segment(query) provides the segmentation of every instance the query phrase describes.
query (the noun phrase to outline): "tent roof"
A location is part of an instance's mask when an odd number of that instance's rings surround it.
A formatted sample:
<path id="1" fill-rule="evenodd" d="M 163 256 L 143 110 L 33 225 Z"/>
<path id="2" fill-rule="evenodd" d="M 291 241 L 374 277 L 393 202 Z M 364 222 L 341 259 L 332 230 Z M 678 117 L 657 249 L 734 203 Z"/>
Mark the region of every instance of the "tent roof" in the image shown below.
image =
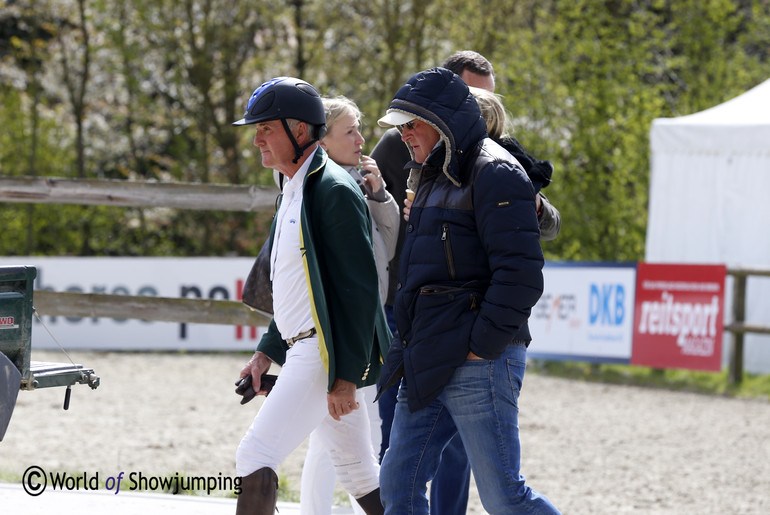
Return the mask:
<path id="1" fill-rule="evenodd" d="M 740 95 L 719 105 L 691 115 L 675 118 L 661 119 L 665 123 L 688 124 L 738 125 L 757 124 L 770 124 L 770 78 L 762 83 Z"/>
<path id="2" fill-rule="evenodd" d="M 653 261 L 725 263 L 729 265 L 753 266 L 770 264 L 770 238 L 765 237 L 763 227 L 770 218 L 770 203 L 767 198 L 770 187 L 770 79 L 745 93 L 725 103 L 692 115 L 678 118 L 654 120 L 651 129 L 651 173 L 646 248 L 646 260 Z"/>
<path id="3" fill-rule="evenodd" d="M 697 151 L 706 152 L 717 152 L 721 151 L 745 153 L 770 151 L 770 78 L 750 90 L 724 103 L 694 114 L 675 118 L 660 118 L 653 120 L 650 134 L 652 151 L 685 152 Z"/>

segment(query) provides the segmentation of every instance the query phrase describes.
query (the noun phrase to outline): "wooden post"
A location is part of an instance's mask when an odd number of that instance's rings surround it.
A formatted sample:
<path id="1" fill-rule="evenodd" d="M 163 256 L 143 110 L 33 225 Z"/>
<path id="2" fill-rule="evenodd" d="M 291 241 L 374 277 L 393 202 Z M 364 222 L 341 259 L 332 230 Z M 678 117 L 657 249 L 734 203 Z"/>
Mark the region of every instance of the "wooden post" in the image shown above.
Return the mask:
<path id="1" fill-rule="evenodd" d="M 732 341 L 729 358 L 728 382 L 732 385 L 737 385 L 741 383 L 743 378 L 744 336 L 744 331 L 732 331 Z M 732 308 L 733 320 L 733 324 L 742 324 L 745 320 L 745 302 L 747 275 L 742 273 L 734 273 L 733 297 Z"/>

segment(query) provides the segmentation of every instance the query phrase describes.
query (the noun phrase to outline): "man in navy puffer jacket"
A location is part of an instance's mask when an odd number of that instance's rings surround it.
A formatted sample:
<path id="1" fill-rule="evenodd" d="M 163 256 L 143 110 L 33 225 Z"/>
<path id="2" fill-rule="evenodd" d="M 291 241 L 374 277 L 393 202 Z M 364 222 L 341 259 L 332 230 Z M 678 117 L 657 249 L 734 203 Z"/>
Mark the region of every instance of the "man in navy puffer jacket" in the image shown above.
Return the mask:
<path id="1" fill-rule="evenodd" d="M 380 478 L 382 500 L 388 514 L 428 513 L 427 484 L 435 474 L 443 447 L 458 432 L 467 451 L 482 503 L 489 513 L 559 513 L 547 499 L 527 486 L 519 471 L 520 455 L 517 415 L 517 401 L 526 363 L 526 347 L 531 339 L 526 322 L 543 289 L 542 260 L 533 186 L 516 159 L 488 137 L 477 103 L 462 80 L 448 69 L 434 68 L 414 75 L 396 94 L 379 125 L 398 126 L 413 158 L 408 186 L 417 193 L 411 208 L 401 259 L 394 312 L 400 338 L 392 343 L 381 377 L 381 392 L 397 383 L 402 378 L 389 446 L 383 460 Z"/>

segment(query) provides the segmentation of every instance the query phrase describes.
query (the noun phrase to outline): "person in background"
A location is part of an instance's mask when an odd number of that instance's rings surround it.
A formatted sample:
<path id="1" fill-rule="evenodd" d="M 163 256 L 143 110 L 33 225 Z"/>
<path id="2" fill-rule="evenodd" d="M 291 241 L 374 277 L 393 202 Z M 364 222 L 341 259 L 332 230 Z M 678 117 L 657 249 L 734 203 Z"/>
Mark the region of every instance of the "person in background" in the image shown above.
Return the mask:
<path id="1" fill-rule="evenodd" d="M 391 344 L 379 385 L 379 393 L 400 383 L 388 450 L 383 457 L 380 482 L 386 514 L 428 514 L 427 484 L 436 475 L 443 449 L 457 434 L 461 438 L 485 509 L 491 513 L 559 513 L 548 499 L 529 488 L 520 472 L 520 443 L 518 433 L 518 397 L 525 369 L 527 347 L 531 339 L 527 324 L 530 313 L 543 291 L 543 256 L 540 246 L 534 187 L 520 165 L 507 151 L 488 137 L 478 104 L 461 78 L 446 68 L 434 68 L 414 75 L 396 94 L 379 125 L 398 127 L 412 157 L 407 187 L 416 192 L 409 217 L 399 271 L 399 281 L 394 310 L 400 340 Z"/>
<path id="2" fill-rule="evenodd" d="M 290 77 L 277 77 L 259 86 L 249 99 L 244 117 L 233 125 L 256 125 L 254 144 L 260 150 L 263 167 L 276 169 L 286 178 L 270 234 L 270 269 L 274 315 L 253 356 L 239 374 L 245 380 L 250 377 L 253 394 L 266 396 L 268 392 L 261 379 L 274 362 L 280 365 L 282 370 L 236 452 L 236 474 L 242 478 L 242 490 L 237 499 L 236 515 L 273 515 L 277 500 L 277 468 L 316 428 L 323 445 L 331 450 L 332 462 L 344 488 L 369 515 L 383 513 L 378 484 L 379 466 L 372 450 L 367 412 L 357 409 L 364 400 L 361 388 L 375 383 L 380 371 L 381 356 L 388 349 L 390 336 L 380 302 L 377 274 L 371 239 L 371 220 L 360 188 L 340 166 L 330 160 L 318 143 L 326 133 L 324 106 L 316 90 L 306 81 Z"/>
<path id="3" fill-rule="evenodd" d="M 499 96 L 492 91 L 475 87 L 468 88 L 476 99 L 487 127 L 487 132 L 490 137 L 506 149 L 523 167 L 535 188 L 538 213 L 538 220 L 541 240 L 546 241 L 555 239 L 561 229 L 561 219 L 558 210 L 550 203 L 541 190 L 550 184 L 553 171 L 553 167 L 550 162 L 537 160 L 527 153 L 517 139 L 511 135 L 510 119 Z"/>
<path id="4" fill-rule="evenodd" d="M 365 140 L 359 131 L 362 114 L 356 104 L 348 98 L 341 96 L 334 98 L 323 98 L 327 130 L 326 136 L 320 140 L 320 146 L 327 152 L 330 159 L 342 166 L 361 187 L 372 218 L 374 256 L 378 274 L 380 299 L 383 305 L 386 299 L 388 284 L 388 266 L 395 253 L 398 230 L 400 221 L 399 208 L 391 194 L 387 191 L 376 162 L 370 157 L 361 154 Z M 319 440 L 318 430 L 314 430 L 310 436 L 309 445 L 302 471 L 300 495 L 300 514 L 317 515 L 331 514 L 336 477 L 329 453 Z M 366 401 L 359 409 L 368 411 L 373 449 L 379 452 L 381 437 L 381 422 L 377 406 L 373 404 L 376 393 L 376 385 L 362 388 Z M 363 513 L 355 501 L 350 501 L 355 513 Z"/>
<path id="5" fill-rule="evenodd" d="M 442 454 L 442 464 L 431 484 L 430 497 L 431 514 L 436 515 L 465 515 L 467 508 L 470 479 L 470 466 L 459 438 L 454 438 Z M 395 127 L 386 131 L 370 154 L 379 164 L 389 189 L 399 205 L 404 206 L 409 170 L 404 167 L 411 159 L 408 149 L 401 140 L 401 134 Z M 456 52 L 446 59 L 442 66 L 460 76 L 467 85 L 493 92 L 495 88 L 495 76 L 493 66 L 486 58 L 474 51 L 465 50 Z M 558 210 L 548 202 L 544 195 L 538 194 L 536 198 L 540 237 L 544 241 L 555 239 L 560 229 L 561 222 Z M 517 141 L 517 148 L 510 144 L 505 148 L 514 155 L 528 174 L 533 173 L 536 181 L 549 182 L 553 168 L 550 162 L 537 160 L 528 154 Z M 390 265 L 388 297 L 385 304 L 390 329 L 397 337 L 397 330 L 393 317 L 393 307 L 398 277 L 399 261 L 405 234 L 406 220 L 402 219 L 395 257 Z M 382 425 L 382 441 L 380 455 L 381 461 L 389 442 L 390 432 L 396 400 L 396 389 L 390 389 L 381 396 L 378 403 Z"/>

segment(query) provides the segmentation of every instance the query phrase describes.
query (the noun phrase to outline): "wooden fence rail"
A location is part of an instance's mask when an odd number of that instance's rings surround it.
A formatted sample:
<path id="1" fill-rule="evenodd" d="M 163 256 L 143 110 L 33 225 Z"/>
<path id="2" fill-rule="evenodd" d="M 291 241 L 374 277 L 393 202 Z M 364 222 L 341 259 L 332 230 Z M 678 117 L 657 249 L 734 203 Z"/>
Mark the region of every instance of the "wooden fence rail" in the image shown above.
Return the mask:
<path id="1" fill-rule="evenodd" d="M 95 318 L 132 319 L 150 321 L 251 326 L 268 326 L 270 318 L 247 307 L 238 301 L 118 295 L 35 290 L 33 296 L 35 309 L 42 315 L 72 317 Z"/>
<path id="2" fill-rule="evenodd" d="M 126 207 L 160 207 L 193 210 L 216 210 L 258 212 L 272 212 L 275 208 L 278 187 L 185 183 L 166 183 L 107 180 L 72 179 L 49 177 L 0 177 L 0 202 L 99 205 Z M 266 326 L 271 319 L 235 301 L 96 294 L 34 290 L 34 307 L 42 314 L 52 316 L 133 319 L 153 321 L 254 326 Z"/>
<path id="3" fill-rule="evenodd" d="M 0 177 L 0 202 L 69 204 L 117 206 L 124 207 L 160 207 L 197 210 L 213 210 L 267 212 L 274 210 L 278 187 L 183 183 L 162 183 L 109 180 L 70 179 L 46 177 Z"/>

